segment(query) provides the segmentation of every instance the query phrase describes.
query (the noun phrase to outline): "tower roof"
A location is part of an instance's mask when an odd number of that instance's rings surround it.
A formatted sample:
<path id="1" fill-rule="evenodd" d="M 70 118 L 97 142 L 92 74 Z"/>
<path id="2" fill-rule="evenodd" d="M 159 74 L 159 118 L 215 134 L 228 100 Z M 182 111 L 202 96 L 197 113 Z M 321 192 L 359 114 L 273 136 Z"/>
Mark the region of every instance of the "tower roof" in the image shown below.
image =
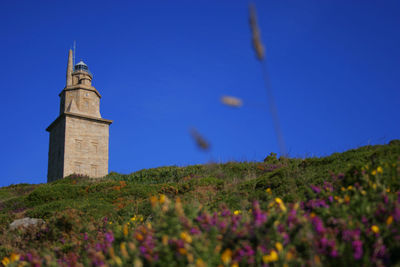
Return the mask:
<path id="1" fill-rule="evenodd" d="M 91 72 L 90 72 L 88 67 L 82 60 L 78 62 L 74 67 L 74 71 L 83 71 L 87 72 L 90 76 L 92 76 Z"/>

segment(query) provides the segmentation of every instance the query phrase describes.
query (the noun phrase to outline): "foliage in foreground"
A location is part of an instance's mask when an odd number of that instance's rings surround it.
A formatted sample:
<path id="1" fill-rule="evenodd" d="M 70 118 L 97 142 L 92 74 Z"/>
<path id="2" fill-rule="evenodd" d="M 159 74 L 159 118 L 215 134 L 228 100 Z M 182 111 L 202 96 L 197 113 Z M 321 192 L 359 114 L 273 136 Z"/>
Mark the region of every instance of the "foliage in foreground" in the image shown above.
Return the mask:
<path id="1" fill-rule="evenodd" d="M 127 175 L 112 173 L 107 177 L 97 180 L 75 175 L 49 184 L 35 185 L 19 184 L 0 189 L 0 265 L 65 266 L 135 265 L 156 266 L 170 265 L 187 266 L 252 266 L 272 265 L 283 266 L 340 265 L 379 266 L 400 265 L 399 235 L 400 142 L 395 140 L 388 145 L 368 146 L 321 158 L 278 158 L 273 153 L 262 162 L 245 162 L 177 167 L 165 167 L 140 171 Z M 27 216 L 45 219 L 46 225 L 39 228 L 10 231 L 7 225 L 13 220 Z"/>
<path id="2" fill-rule="evenodd" d="M 357 265 L 368 266 L 386 266 L 400 264 L 400 191 L 392 186 L 399 178 L 400 166 L 398 162 L 372 168 L 365 166 L 359 170 L 355 169 L 345 175 L 336 175 L 331 182 L 309 186 L 306 200 L 287 204 L 281 198 L 273 196 L 274 191 L 268 188 L 264 191 L 267 201 L 261 207 L 259 201 L 254 201 L 250 210 L 232 210 L 222 205 L 216 212 L 210 212 L 201 205 L 183 205 L 180 199 L 171 200 L 163 194 L 151 197 L 152 215 L 146 221 L 141 214 L 134 215 L 127 221 L 119 223 L 104 218 L 101 223 L 81 224 L 75 220 L 80 217 L 72 211 L 63 217 L 58 217 L 53 223 L 67 235 L 60 237 L 58 246 L 30 248 L 25 251 L 15 252 L 2 260 L 2 265 L 13 266 L 27 265 L 38 266 L 78 266 L 83 265 L 102 266 L 167 266 L 341 266 Z M 48 226 L 36 231 L 34 237 L 30 237 L 34 243 L 43 236 L 47 238 L 57 236 Z"/>

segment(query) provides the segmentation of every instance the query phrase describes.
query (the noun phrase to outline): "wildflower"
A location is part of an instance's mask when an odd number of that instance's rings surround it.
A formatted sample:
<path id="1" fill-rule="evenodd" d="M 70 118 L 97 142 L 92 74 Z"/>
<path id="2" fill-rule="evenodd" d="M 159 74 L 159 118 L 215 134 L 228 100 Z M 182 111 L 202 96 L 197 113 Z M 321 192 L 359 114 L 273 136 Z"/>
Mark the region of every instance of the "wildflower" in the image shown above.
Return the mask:
<path id="1" fill-rule="evenodd" d="M 187 250 L 184 248 L 179 248 L 178 251 L 181 255 L 186 255 L 187 254 Z"/>
<path id="2" fill-rule="evenodd" d="M 157 204 L 158 200 L 156 196 L 152 196 L 150 199 L 150 200 L 152 207 L 155 207 Z"/>
<path id="3" fill-rule="evenodd" d="M 309 187 L 317 194 L 321 192 L 321 189 L 319 187 L 312 185 Z"/>
<path id="4" fill-rule="evenodd" d="M 353 188 L 352 184 L 351 186 L 350 184 L 347 188 L 347 190 L 352 190 Z"/>
<path id="5" fill-rule="evenodd" d="M 168 236 L 167 235 L 163 235 L 162 238 L 162 244 L 165 246 L 169 245 L 168 244 Z"/>
<path id="6" fill-rule="evenodd" d="M 376 175 L 377 171 L 375 170 L 373 170 L 371 174 L 374 175 Z"/>
<path id="7" fill-rule="evenodd" d="M 120 245 L 120 249 L 121 253 L 124 258 L 128 258 L 129 256 L 129 255 L 126 248 L 126 243 L 124 242 L 123 241 Z"/>
<path id="8" fill-rule="evenodd" d="M 365 190 L 361 190 L 361 194 L 364 195 L 366 195 L 366 191 Z"/>
<path id="9" fill-rule="evenodd" d="M 275 198 L 275 201 L 279 206 L 282 211 L 286 212 L 286 208 L 283 202 L 280 198 Z"/>
<path id="10" fill-rule="evenodd" d="M 114 259 L 115 263 L 119 266 L 122 266 L 123 265 L 122 261 L 120 257 L 116 256 Z"/>
<path id="11" fill-rule="evenodd" d="M 386 191 L 388 193 L 390 193 L 391 190 L 389 189 L 391 188 L 387 188 Z"/>
<path id="12" fill-rule="evenodd" d="M 233 267 L 239 267 L 239 266 L 237 262 L 235 262 L 230 266 Z"/>
<path id="13" fill-rule="evenodd" d="M 12 262 L 17 261 L 20 259 L 20 255 L 15 253 L 11 253 L 10 257 L 10 261 Z"/>
<path id="14" fill-rule="evenodd" d="M 196 261 L 196 267 L 206 267 L 206 265 L 202 259 L 200 258 L 199 257 Z"/>
<path id="15" fill-rule="evenodd" d="M 271 195 L 272 193 L 271 188 L 267 188 L 265 191 L 269 194 Z"/>
<path id="16" fill-rule="evenodd" d="M 362 242 L 359 240 L 354 240 L 352 243 L 353 251 L 354 251 L 353 253 L 354 259 L 358 260 L 361 259 L 362 255 L 363 255 Z"/>
<path id="17" fill-rule="evenodd" d="M 112 225 L 112 221 L 111 222 L 110 220 L 109 225 Z"/>
<path id="18" fill-rule="evenodd" d="M 234 215 L 238 215 L 242 212 L 239 210 L 235 210 L 234 213 Z"/>
<path id="19" fill-rule="evenodd" d="M 292 259 L 293 259 L 294 256 L 292 252 L 289 251 L 286 255 L 286 260 L 288 260 L 288 261 Z"/>
<path id="20" fill-rule="evenodd" d="M 278 260 L 278 253 L 274 250 L 272 250 L 269 255 L 264 255 L 262 258 L 264 263 L 274 262 Z"/>
<path id="21" fill-rule="evenodd" d="M 347 195 L 345 195 L 344 200 L 344 202 L 349 203 L 350 201 L 350 197 Z"/>
<path id="22" fill-rule="evenodd" d="M 188 255 L 187 253 L 187 258 L 189 263 L 192 263 L 194 261 L 194 257 L 193 254 L 189 253 Z"/>
<path id="23" fill-rule="evenodd" d="M 379 227 L 375 225 L 373 225 L 372 224 L 371 229 L 375 234 L 379 233 Z"/>
<path id="24" fill-rule="evenodd" d="M 227 249 L 222 253 L 221 258 L 222 262 L 226 265 L 230 263 L 232 254 L 232 251 L 230 249 Z"/>
<path id="25" fill-rule="evenodd" d="M 276 241 L 275 246 L 278 251 L 279 252 L 283 250 L 283 247 L 281 243 L 279 242 L 277 242 Z"/>
<path id="26" fill-rule="evenodd" d="M 160 195 L 159 203 L 162 204 L 165 202 L 166 198 L 167 197 L 163 194 Z"/>
<path id="27" fill-rule="evenodd" d="M 391 225 L 393 221 L 393 216 L 390 215 L 387 219 L 386 222 L 387 225 Z"/>
<path id="28" fill-rule="evenodd" d="M 134 216 L 129 220 L 133 222 L 134 222 L 137 218 L 136 219 L 136 215 Z"/>
<path id="29" fill-rule="evenodd" d="M 2 261 L 0 262 L 5 266 L 7 266 L 10 262 L 10 261 L 8 257 L 4 257 Z"/>
<path id="30" fill-rule="evenodd" d="M 142 261 L 138 258 L 136 258 L 134 262 L 134 267 L 142 267 L 143 265 Z"/>
<path id="31" fill-rule="evenodd" d="M 226 105 L 229 106 L 238 108 L 242 106 L 242 100 L 238 98 L 230 96 L 225 96 L 221 97 L 221 102 Z"/>
<path id="32" fill-rule="evenodd" d="M 377 169 L 377 173 L 378 173 L 382 174 L 383 172 L 383 170 L 381 166 L 378 166 Z"/>
<path id="33" fill-rule="evenodd" d="M 129 232 L 128 225 L 129 224 L 125 224 L 123 227 L 123 233 L 125 237 L 127 236 Z"/>
<path id="34" fill-rule="evenodd" d="M 180 235 L 181 239 L 182 239 L 188 243 L 191 243 L 192 241 L 192 239 L 190 235 L 186 232 L 182 232 Z"/>
<path id="35" fill-rule="evenodd" d="M 136 233 L 135 237 L 138 241 L 142 241 L 144 238 L 142 234 L 138 233 Z"/>

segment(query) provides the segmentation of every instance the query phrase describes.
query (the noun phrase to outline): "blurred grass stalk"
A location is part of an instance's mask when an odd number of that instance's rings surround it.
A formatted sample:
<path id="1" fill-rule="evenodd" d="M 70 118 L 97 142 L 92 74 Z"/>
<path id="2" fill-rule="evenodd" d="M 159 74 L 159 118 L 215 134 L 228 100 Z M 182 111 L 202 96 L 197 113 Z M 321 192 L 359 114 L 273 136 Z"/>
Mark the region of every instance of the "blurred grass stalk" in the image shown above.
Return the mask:
<path id="1" fill-rule="evenodd" d="M 286 148 L 281 128 L 277 109 L 273 95 L 269 76 L 268 71 L 268 67 L 265 58 L 265 49 L 263 44 L 261 40 L 259 28 L 257 22 L 256 9 L 254 4 L 250 3 L 249 8 L 250 25 L 252 33 L 252 41 L 253 45 L 256 55 L 257 59 L 261 62 L 263 75 L 264 83 L 266 89 L 269 109 L 273 120 L 274 128 L 277 138 L 281 156 L 287 156 Z"/>

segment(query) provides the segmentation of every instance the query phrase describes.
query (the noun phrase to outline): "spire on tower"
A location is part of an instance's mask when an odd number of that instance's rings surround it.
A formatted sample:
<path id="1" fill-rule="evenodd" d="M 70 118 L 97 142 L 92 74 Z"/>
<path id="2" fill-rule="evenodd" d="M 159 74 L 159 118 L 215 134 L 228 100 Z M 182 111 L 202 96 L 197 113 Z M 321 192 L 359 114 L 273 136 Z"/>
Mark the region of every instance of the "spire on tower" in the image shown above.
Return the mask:
<path id="1" fill-rule="evenodd" d="M 68 62 L 67 69 L 66 82 L 66 86 L 71 86 L 72 84 L 72 80 L 73 64 L 73 52 L 71 48 L 69 51 Z"/>

